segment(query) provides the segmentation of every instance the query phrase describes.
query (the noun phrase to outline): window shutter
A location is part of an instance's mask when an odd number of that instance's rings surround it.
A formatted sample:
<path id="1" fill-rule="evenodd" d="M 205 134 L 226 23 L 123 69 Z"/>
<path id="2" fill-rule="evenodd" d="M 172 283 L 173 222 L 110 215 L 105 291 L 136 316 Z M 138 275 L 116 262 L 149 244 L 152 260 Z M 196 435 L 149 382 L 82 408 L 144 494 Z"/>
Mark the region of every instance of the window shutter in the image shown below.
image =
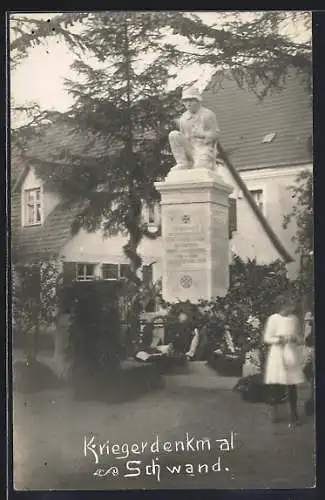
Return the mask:
<path id="1" fill-rule="evenodd" d="M 63 281 L 64 285 L 69 285 L 76 280 L 76 262 L 64 262 L 63 265 Z"/>
<path id="2" fill-rule="evenodd" d="M 233 232 L 237 231 L 237 200 L 234 198 L 229 198 L 229 238 L 231 238 Z"/>
<path id="3" fill-rule="evenodd" d="M 106 263 L 102 265 L 102 275 L 103 279 L 105 279 L 110 280 L 108 279 L 114 280 L 118 280 L 119 278 L 119 271 L 118 264 L 108 263 Z"/>
<path id="4" fill-rule="evenodd" d="M 130 265 L 128 264 L 120 264 L 120 278 L 124 278 L 128 279 L 130 275 Z"/>

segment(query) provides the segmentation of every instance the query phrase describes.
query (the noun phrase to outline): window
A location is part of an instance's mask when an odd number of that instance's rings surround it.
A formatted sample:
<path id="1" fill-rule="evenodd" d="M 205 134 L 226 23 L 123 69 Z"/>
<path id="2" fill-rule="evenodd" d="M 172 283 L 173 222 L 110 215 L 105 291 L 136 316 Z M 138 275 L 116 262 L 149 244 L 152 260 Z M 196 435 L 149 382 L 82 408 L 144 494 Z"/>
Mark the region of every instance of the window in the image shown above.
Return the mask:
<path id="1" fill-rule="evenodd" d="M 107 263 L 109 264 L 103 264 L 102 267 L 102 278 L 105 280 L 118 280 L 119 278 L 119 269 L 118 264 L 113 264 Z"/>
<path id="2" fill-rule="evenodd" d="M 262 213 L 264 213 L 264 194 L 262 189 L 259 189 L 255 190 L 250 190 L 250 193 L 254 200 L 257 206 L 258 206 Z"/>
<path id="3" fill-rule="evenodd" d="M 105 280 L 117 280 L 123 278 L 128 278 L 129 276 L 130 267 L 129 264 L 122 264 L 104 263 L 106 264 L 102 264 L 102 278 Z"/>
<path id="4" fill-rule="evenodd" d="M 76 270 L 76 277 L 77 281 L 86 281 L 95 279 L 95 264 L 83 263 L 77 263 Z"/>
<path id="5" fill-rule="evenodd" d="M 267 134 L 263 137 L 262 142 L 263 143 L 271 143 L 275 138 L 277 134 L 275 133 L 270 133 L 268 134 Z"/>
<path id="6" fill-rule="evenodd" d="M 36 188 L 34 189 L 26 189 L 24 192 L 24 198 L 23 202 L 24 212 L 24 225 L 26 226 L 37 225 L 41 224 L 42 220 L 41 192 L 41 188 Z"/>

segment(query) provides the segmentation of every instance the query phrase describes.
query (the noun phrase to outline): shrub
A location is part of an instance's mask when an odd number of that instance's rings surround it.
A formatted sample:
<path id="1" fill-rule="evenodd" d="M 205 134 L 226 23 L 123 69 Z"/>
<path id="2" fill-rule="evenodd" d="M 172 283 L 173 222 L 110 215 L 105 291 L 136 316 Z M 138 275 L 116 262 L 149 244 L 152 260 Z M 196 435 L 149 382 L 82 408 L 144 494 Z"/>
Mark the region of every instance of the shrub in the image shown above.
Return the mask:
<path id="1" fill-rule="evenodd" d="M 189 343 L 189 338 L 194 328 L 205 326 L 208 331 L 209 345 L 215 349 L 221 346 L 227 350 L 227 346 L 223 345 L 223 338 L 226 327 L 230 330 L 235 344 L 243 353 L 262 346 L 262 334 L 264 324 L 268 316 L 274 312 L 274 303 L 277 296 L 282 293 L 290 293 L 299 301 L 302 291 L 301 284 L 297 281 L 289 281 L 286 275 L 285 265 L 280 261 L 276 261 L 269 265 L 258 265 L 255 260 L 249 260 L 245 262 L 236 255 L 230 267 L 230 287 L 225 297 L 218 297 L 211 301 L 201 301 L 196 305 L 189 302 L 179 302 L 175 304 L 164 304 L 168 308 L 167 323 L 167 341 L 176 343 L 180 350 L 186 349 Z M 181 324 L 178 320 L 180 313 L 186 313 L 187 321 Z"/>
<path id="2" fill-rule="evenodd" d="M 36 359 L 39 347 L 39 333 L 42 328 L 50 324 L 55 320 L 58 296 L 57 292 L 60 275 L 55 261 L 45 260 L 24 264 L 18 264 L 14 266 L 13 273 L 13 318 L 14 344 L 20 338 L 21 342 L 24 347 L 27 359 L 30 361 Z"/>

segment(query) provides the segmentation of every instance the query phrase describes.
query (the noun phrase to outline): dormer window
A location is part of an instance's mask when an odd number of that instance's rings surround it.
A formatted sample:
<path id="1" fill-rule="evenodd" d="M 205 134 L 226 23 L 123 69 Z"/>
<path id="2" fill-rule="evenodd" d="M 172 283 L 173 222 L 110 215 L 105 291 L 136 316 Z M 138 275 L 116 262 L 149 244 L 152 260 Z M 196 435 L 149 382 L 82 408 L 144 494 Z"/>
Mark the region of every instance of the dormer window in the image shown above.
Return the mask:
<path id="1" fill-rule="evenodd" d="M 23 219 L 24 221 L 24 226 L 28 226 L 41 225 L 43 218 L 42 212 L 43 208 L 42 206 L 41 191 L 41 187 L 36 187 L 38 188 L 28 189 L 24 190 L 24 201 L 23 199 L 24 215 Z"/>

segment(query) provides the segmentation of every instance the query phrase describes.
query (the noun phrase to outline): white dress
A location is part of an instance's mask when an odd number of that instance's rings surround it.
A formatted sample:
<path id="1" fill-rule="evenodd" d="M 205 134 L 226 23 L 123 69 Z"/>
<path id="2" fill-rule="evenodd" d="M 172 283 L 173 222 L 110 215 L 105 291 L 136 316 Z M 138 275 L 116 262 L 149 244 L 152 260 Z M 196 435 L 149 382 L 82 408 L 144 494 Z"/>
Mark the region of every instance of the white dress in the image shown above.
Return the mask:
<path id="1" fill-rule="evenodd" d="M 279 314 L 273 314 L 268 318 L 264 333 L 264 342 L 270 345 L 266 361 L 264 380 L 266 384 L 296 385 L 303 383 L 305 379 L 303 371 L 303 360 L 301 348 L 295 341 L 300 341 L 300 334 L 299 321 L 297 317 L 293 315 L 283 316 Z M 284 362 L 283 353 L 284 347 L 279 342 L 279 338 L 285 338 L 293 341 L 290 346 L 295 350 L 297 362 L 293 367 L 287 367 Z"/>

